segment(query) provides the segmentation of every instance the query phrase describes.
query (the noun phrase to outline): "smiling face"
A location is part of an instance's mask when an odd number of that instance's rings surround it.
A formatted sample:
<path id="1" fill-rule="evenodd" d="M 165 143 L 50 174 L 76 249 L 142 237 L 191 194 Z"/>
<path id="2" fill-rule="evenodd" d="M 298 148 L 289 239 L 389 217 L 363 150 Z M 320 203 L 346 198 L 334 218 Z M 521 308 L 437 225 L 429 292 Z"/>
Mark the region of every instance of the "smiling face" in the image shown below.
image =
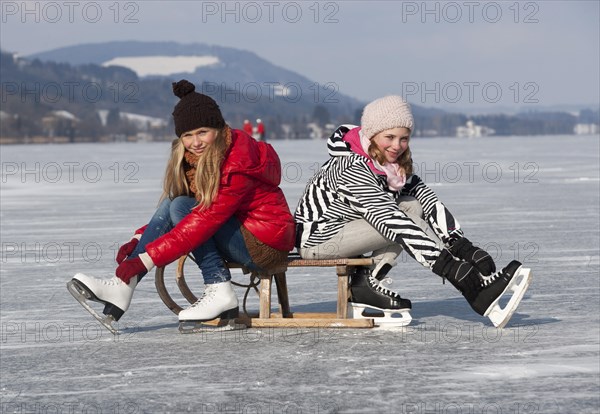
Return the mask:
<path id="1" fill-rule="evenodd" d="M 380 132 L 373 136 L 371 140 L 377 147 L 385 157 L 386 162 L 393 163 L 399 158 L 401 154 L 405 152 L 408 147 L 410 135 L 410 129 L 403 127 L 399 127 L 395 128 L 389 129 Z"/>
<path id="2" fill-rule="evenodd" d="M 213 144 L 217 137 L 219 130 L 217 129 L 206 127 L 202 127 L 197 129 L 183 133 L 181 137 L 183 144 L 186 150 L 189 151 L 195 155 L 199 155 L 203 153 L 206 148 L 210 145 Z"/>

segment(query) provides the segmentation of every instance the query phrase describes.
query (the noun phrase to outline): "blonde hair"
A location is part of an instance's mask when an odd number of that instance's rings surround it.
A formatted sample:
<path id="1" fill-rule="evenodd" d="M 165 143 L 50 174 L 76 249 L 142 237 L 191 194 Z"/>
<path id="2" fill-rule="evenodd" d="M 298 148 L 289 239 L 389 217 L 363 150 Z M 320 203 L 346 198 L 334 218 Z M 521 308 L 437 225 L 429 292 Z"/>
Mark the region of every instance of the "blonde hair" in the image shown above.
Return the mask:
<path id="1" fill-rule="evenodd" d="M 395 161 L 404 172 L 407 177 L 413 174 L 413 164 L 411 151 L 409 146 L 407 146 L 406 150 L 401 154 L 399 158 Z M 368 154 L 371 158 L 375 160 L 381 165 L 383 165 L 387 162 L 383 153 L 377 146 L 375 142 L 371 138 L 370 143 L 368 150 Z"/>
<path id="2" fill-rule="evenodd" d="M 190 190 L 186 178 L 183 163 L 184 154 L 186 150 L 181 139 L 178 138 L 172 141 L 171 152 L 166 168 L 165 175 L 163 181 L 163 192 L 159 201 L 160 202 L 167 198 L 172 199 L 183 195 L 190 196 Z"/>
<path id="3" fill-rule="evenodd" d="M 224 129 L 218 130 L 216 138 L 212 144 L 208 145 L 199 157 L 194 178 L 195 187 L 198 189 L 195 193 L 198 204 L 195 208 L 203 210 L 211 206 L 215 199 L 218 192 L 221 177 L 220 170 L 223 159 L 228 146 L 226 137 L 229 128 L 226 125 Z M 183 163 L 184 155 L 186 150 L 180 137 L 173 141 L 170 159 L 167 164 L 163 186 L 163 193 L 161 197 L 161 201 L 166 198 L 173 199 L 181 195 L 190 196 L 191 192 L 186 177 Z"/>

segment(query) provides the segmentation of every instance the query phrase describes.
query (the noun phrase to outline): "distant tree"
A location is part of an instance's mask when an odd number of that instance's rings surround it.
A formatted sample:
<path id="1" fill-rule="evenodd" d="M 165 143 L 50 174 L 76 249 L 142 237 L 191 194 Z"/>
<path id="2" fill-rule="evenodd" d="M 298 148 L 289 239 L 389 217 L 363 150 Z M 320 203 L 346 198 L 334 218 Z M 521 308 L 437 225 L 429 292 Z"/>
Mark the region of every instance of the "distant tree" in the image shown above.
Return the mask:
<path id="1" fill-rule="evenodd" d="M 75 131 L 74 130 L 73 139 L 74 141 L 74 137 L 89 138 L 94 141 L 99 139 L 105 133 L 105 129 L 102 125 L 99 117 L 96 112 L 89 111 L 86 116 L 82 118 Z"/>
<path id="2" fill-rule="evenodd" d="M 324 125 L 330 123 L 331 117 L 329 110 L 324 106 L 322 105 L 316 105 L 314 109 L 312 117 L 315 122 L 320 125 Z"/>
<path id="3" fill-rule="evenodd" d="M 585 109 L 581 111 L 580 112 L 578 120 L 579 123 L 588 123 L 599 124 L 600 122 L 600 110 L 595 110 Z"/>
<path id="4" fill-rule="evenodd" d="M 3 119 L 0 123 L 0 137 L 16 137 L 20 135 L 17 132 L 17 119 L 18 115 L 14 116 L 8 115 L 6 119 Z"/>
<path id="5" fill-rule="evenodd" d="M 107 121 L 106 119 L 107 127 L 110 129 L 114 128 L 116 129 L 120 123 L 121 123 L 120 112 L 118 108 L 113 108 L 111 109 L 110 109 L 107 115 Z"/>
<path id="6" fill-rule="evenodd" d="M 353 121 L 352 119 L 353 124 L 358 125 L 360 125 L 360 123 L 362 115 L 362 108 L 358 108 L 354 111 L 353 116 Z"/>

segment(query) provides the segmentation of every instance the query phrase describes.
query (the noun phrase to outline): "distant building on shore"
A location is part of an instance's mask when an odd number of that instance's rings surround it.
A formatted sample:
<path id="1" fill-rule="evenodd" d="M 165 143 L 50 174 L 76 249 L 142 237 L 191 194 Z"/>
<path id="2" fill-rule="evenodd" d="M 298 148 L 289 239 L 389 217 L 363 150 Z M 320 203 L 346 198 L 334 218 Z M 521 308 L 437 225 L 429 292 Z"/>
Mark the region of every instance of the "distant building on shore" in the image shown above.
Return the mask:
<path id="1" fill-rule="evenodd" d="M 495 134 L 495 130 L 491 128 L 481 125 L 476 125 L 472 120 L 467 121 L 465 126 L 461 126 L 457 127 L 456 132 L 456 136 L 460 138 L 475 138 L 493 135 Z"/>
<path id="2" fill-rule="evenodd" d="M 43 133 L 47 137 L 53 138 L 59 136 L 68 137 L 72 142 L 74 138 L 76 125 L 80 123 L 80 119 L 70 112 L 63 110 L 56 110 L 51 112 L 42 118 Z"/>
<path id="3" fill-rule="evenodd" d="M 579 123 L 574 126 L 574 130 L 573 131 L 575 135 L 595 135 L 600 133 L 600 129 L 598 124 L 588 123 Z"/>

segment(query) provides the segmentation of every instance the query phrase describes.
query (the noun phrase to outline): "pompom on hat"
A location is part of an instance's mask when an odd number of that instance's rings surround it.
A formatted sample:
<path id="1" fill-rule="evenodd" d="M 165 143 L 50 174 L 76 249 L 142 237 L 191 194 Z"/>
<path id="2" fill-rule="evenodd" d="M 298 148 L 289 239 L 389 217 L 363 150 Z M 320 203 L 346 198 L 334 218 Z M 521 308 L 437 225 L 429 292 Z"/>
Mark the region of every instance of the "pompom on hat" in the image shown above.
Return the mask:
<path id="1" fill-rule="evenodd" d="M 183 133 L 203 127 L 207 127 L 221 129 L 225 126 L 225 122 L 218 105 L 210 96 L 195 92 L 195 85 L 185 79 L 172 83 L 173 93 L 181 99 L 176 105 L 172 114 L 174 121 L 176 135 L 180 137 Z"/>
<path id="2" fill-rule="evenodd" d="M 413 116 L 409 105 L 401 96 L 391 95 L 376 100 L 365 106 L 361 120 L 361 132 L 369 139 L 380 132 L 391 128 L 404 127 L 413 130 L 414 124 Z"/>

